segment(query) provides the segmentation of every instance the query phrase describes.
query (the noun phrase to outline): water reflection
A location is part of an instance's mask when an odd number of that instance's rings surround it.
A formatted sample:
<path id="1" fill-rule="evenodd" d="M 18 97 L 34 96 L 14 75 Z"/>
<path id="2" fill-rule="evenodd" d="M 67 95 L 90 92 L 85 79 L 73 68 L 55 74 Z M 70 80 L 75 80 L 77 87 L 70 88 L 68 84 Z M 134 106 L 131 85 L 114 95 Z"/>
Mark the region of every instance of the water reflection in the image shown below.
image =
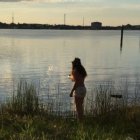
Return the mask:
<path id="1" fill-rule="evenodd" d="M 140 32 L 136 31 L 131 32 L 131 31 L 125 32 L 124 38 L 123 49 L 118 47 L 120 44 L 120 31 L 69 31 L 41 30 L 1 30 L 0 35 L 0 75 L 1 76 L 0 83 L 0 96 L 6 95 L 12 93 L 13 86 L 11 81 L 15 80 L 14 81 L 15 87 L 20 78 L 30 79 L 32 81 L 40 81 L 35 83 L 40 86 L 41 91 L 40 96 L 47 98 L 48 93 L 48 89 L 51 90 L 51 94 L 56 91 L 57 87 L 56 85 L 59 83 L 62 89 L 60 94 L 64 93 L 64 97 L 70 100 L 68 96 L 72 84 L 67 77 L 70 72 L 71 68 L 71 62 L 73 58 L 77 57 L 81 58 L 83 64 L 87 70 L 88 76 L 86 80 L 87 83 L 90 82 L 108 80 L 112 80 L 116 81 L 122 77 L 126 75 L 131 78 L 133 78 L 135 74 L 140 72 L 140 59 L 138 49 L 137 39 L 139 38 L 139 49 L 140 47 L 140 40 L 139 36 Z M 92 88 L 89 83 L 88 85 L 88 89 Z M 121 51 L 121 57 L 119 56 Z M 50 87 L 47 86 L 50 85 Z"/>
<path id="2" fill-rule="evenodd" d="M 120 46 L 120 54 L 122 54 L 122 46 Z"/>
<path id="3" fill-rule="evenodd" d="M 140 36 L 139 38 L 139 53 L 140 51 Z"/>

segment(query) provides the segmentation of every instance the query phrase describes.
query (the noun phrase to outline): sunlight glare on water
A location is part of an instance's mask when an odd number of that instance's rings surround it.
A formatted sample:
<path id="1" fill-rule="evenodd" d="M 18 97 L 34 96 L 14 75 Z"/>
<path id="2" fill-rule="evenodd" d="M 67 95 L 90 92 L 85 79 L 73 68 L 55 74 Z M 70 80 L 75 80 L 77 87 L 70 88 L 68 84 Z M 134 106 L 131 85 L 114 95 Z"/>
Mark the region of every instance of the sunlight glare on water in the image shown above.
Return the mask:
<path id="1" fill-rule="evenodd" d="M 129 80 L 135 81 L 134 80 L 139 77 L 140 71 L 140 31 L 124 31 L 124 38 L 122 51 L 120 51 L 120 31 L 95 31 L 91 30 L 87 31 L 69 30 L 15 30 L 5 30 L 1 29 L 0 32 L 0 96 L 2 101 L 6 97 L 11 96 L 14 87 L 21 78 L 28 79 L 36 83 L 42 90 L 41 95 L 46 97 L 48 85 L 51 85 L 50 88 L 52 94 L 57 93 L 58 85 L 61 90 L 60 94 L 64 93 L 67 98 L 73 83 L 69 80 L 68 76 L 71 70 L 71 61 L 76 57 L 81 58 L 82 63 L 85 67 L 87 71 L 88 75 L 86 82 L 87 88 L 90 90 L 92 87 L 92 83 L 96 81 L 104 81 L 109 80 L 118 81 L 122 77 L 129 77 Z"/>

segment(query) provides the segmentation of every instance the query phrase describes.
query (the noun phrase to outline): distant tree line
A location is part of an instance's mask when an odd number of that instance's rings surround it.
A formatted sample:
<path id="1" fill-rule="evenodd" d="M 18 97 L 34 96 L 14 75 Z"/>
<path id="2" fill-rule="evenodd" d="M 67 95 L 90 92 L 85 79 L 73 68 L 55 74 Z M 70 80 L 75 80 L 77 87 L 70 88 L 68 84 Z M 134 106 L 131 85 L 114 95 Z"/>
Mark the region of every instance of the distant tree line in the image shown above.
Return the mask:
<path id="1" fill-rule="evenodd" d="M 14 24 L 16 23 L 11 23 L 9 24 L 0 22 L 0 29 L 60 29 L 73 30 L 71 29 L 76 30 L 120 30 L 121 28 L 121 26 L 103 26 L 100 28 L 94 28 L 94 29 L 90 26 L 86 26 L 76 25 L 78 26 L 73 25 L 69 25 L 57 24 L 53 25 L 47 24 L 34 24 L 24 23 L 20 23 Z M 129 30 L 140 30 L 140 25 L 134 25 L 126 24 L 128 25 L 124 25 L 124 29 Z"/>
<path id="2" fill-rule="evenodd" d="M 85 27 L 78 25 L 77 26 L 71 25 L 60 25 L 62 24 L 58 25 L 60 24 L 56 25 L 58 24 L 53 25 L 47 24 L 34 24 L 22 23 L 14 24 L 16 23 L 11 23 L 9 24 L 0 22 L 0 29 L 80 29 L 78 30 L 82 29 L 80 30 L 85 29 L 90 29 L 90 26 L 83 26 Z"/>

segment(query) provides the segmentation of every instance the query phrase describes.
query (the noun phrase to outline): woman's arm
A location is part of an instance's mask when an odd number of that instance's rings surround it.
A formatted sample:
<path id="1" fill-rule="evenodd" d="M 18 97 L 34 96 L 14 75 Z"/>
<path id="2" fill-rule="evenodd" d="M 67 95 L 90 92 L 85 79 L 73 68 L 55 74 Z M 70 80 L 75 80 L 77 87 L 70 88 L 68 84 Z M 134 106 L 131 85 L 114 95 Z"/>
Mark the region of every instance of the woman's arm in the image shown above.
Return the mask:
<path id="1" fill-rule="evenodd" d="M 70 97 L 74 96 L 73 95 L 73 93 L 76 88 L 76 83 L 75 83 L 70 93 Z"/>
<path id="2" fill-rule="evenodd" d="M 78 83 L 77 85 L 77 73 L 76 69 L 72 71 L 73 82 L 74 81 L 75 82 L 70 94 L 70 98 L 71 96 L 72 98 L 73 92 L 77 87 Z"/>

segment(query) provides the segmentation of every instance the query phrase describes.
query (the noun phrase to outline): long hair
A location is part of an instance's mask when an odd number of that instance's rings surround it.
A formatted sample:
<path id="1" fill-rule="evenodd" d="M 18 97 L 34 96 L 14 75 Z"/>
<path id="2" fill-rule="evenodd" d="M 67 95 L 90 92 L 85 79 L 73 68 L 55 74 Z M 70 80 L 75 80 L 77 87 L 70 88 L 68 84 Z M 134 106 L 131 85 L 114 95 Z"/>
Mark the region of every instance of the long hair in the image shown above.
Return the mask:
<path id="1" fill-rule="evenodd" d="M 79 74 L 84 78 L 87 76 L 87 73 L 83 65 L 81 64 L 81 60 L 79 58 L 75 58 L 73 62 L 72 60 L 72 65 L 73 69 L 72 67 L 73 71 L 75 68 Z"/>

